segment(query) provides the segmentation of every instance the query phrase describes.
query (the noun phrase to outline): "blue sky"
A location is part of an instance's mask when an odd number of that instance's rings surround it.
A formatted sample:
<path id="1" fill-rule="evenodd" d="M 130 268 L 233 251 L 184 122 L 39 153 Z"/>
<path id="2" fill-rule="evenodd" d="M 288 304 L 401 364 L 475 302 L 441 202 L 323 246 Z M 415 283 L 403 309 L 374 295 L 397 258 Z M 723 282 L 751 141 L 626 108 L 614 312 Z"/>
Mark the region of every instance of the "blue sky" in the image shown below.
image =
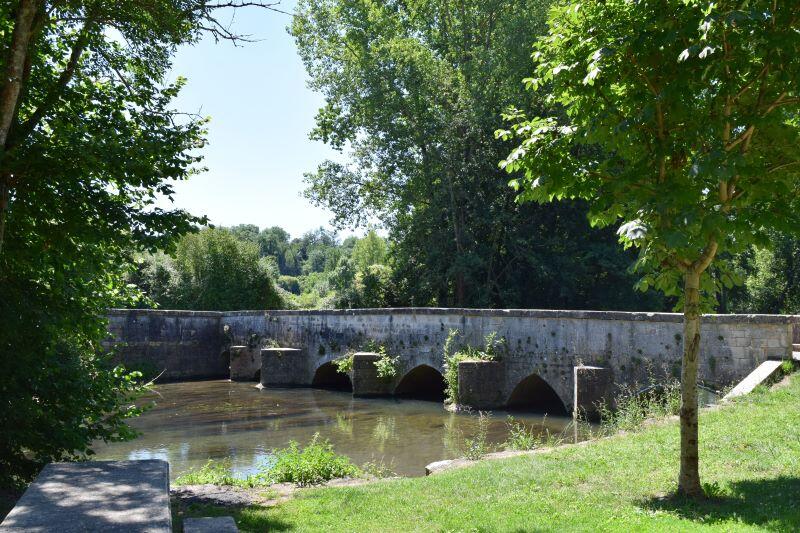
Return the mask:
<path id="1" fill-rule="evenodd" d="M 314 117 L 324 98 L 306 88 L 306 74 L 291 37 L 285 32 L 291 16 L 259 9 L 242 9 L 237 14 L 232 26 L 238 33 L 250 34 L 261 41 L 236 47 L 227 42 L 216 43 L 208 37 L 195 46 L 179 49 L 172 73 L 189 79 L 176 104 L 179 109 L 210 116 L 208 144 L 204 150 L 206 172 L 176 185 L 175 205 L 196 214 L 206 214 L 214 225 L 255 224 L 262 227 L 280 225 L 294 237 L 320 226 L 328 227 L 330 213 L 312 205 L 299 195 L 304 187 L 302 173 L 314 170 L 318 163 L 327 158 L 342 159 L 340 155 L 321 143 L 309 141 L 308 134 L 314 124 Z M 283 0 L 279 7 L 290 12 L 294 9 L 295 0 Z"/>

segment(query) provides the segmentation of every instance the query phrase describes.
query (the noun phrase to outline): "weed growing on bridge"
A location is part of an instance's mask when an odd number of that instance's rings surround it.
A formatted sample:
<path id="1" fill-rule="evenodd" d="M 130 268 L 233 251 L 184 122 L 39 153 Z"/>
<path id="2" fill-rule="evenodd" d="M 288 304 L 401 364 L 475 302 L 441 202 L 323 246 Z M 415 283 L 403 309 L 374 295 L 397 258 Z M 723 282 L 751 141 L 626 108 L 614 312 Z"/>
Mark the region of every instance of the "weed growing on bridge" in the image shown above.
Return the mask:
<path id="1" fill-rule="evenodd" d="M 354 352 L 350 352 L 343 356 L 331 362 L 336 366 L 338 372 L 344 374 L 348 374 L 353 371 Z"/>
<path id="2" fill-rule="evenodd" d="M 398 372 L 399 360 L 399 356 L 392 357 L 387 354 L 385 347 L 382 346 L 379 350 L 380 357 L 374 364 L 377 370 L 377 377 L 384 379 L 390 379 L 395 377 Z"/>
<path id="3" fill-rule="evenodd" d="M 486 336 L 483 348 L 466 345 L 456 351 L 454 347 L 460 334 L 459 329 L 450 329 L 443 348 L 444 370 L 444 377 L 446 385 L 446 403 L 458 404 L 458 363 L 467 360 L 490 361 L 499 360 L 501 350 L 505 345 L 505 338 L 498 339 L 496 331 Z"/>

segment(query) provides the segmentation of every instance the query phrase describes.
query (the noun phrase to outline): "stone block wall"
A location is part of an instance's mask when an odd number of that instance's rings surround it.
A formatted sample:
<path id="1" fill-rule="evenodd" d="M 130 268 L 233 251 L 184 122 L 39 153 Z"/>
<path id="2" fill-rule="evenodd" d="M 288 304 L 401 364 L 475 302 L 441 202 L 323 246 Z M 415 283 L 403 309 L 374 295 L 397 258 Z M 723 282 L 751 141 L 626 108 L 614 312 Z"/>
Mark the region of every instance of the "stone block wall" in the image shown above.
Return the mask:
<path id="1" fill-rule="evenodd" d="M 108 314 L 110 336 L 104 344 L 106 348 L 116 347 L 116 361 L 123 363 L 129 368 L 141 370 L 149 377 L 159 376 L 161 381 L 212 378 L 227 378 L 229 374 L 229 357 L 220 324 L 222 314 L 214 312 L 146 310 L 113 310 Z"/>
<path id="2" fill-rule="evenodd" d="M 110 316 L 113 341 L 128 341 L 120 356 L 128 364 L 149 364 L 164 371 L 167 379 L 190 379 L 228 376 L 228 345 L 244 345 L 256 348 L 272 344 L 304 350 L 304 361 L 296 370 L 296 383 L 310 385 L 319 367 L 350 352 L 363 351 L 371 341 L 385 345 L 389 354 L 400 357 L 398 378 L 391 384 L 396 387 L 407 373 L 421 364 L 443 370 L 443 345 L 451 328 L 460 330 L 459 344 L 481 345 L 485 336 L 493 332 L 504 341 L 502 381 L 499 394 L 507 400 L 522 381 L 533 373 L 543 379 L 562 401 L 566 410 L 572 410 L 574 390 L 574 367 L 584 365 L 609 368 L 617 385 L 645 384 L 649 376 L 679 375 L 682 347 L 682 317 L 678 314 L 575 311 L 402 308 L 397 309 L 249 311 L 214 313 L 174 311 L 113 311 Z M 792 317 L 768 315 L 708 315 L 703 317 L 700 378 L 709 384 L 722 386 L 740 380 L 766 359 L 791 357 Z"/>

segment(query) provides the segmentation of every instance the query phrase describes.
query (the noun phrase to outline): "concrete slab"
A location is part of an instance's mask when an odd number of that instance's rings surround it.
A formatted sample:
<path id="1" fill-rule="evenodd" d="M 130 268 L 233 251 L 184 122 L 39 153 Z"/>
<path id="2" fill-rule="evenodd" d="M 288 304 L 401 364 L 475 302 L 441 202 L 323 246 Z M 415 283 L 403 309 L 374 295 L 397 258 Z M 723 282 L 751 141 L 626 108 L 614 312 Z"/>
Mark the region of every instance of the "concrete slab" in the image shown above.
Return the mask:
<path id="1" fill-rule="evenodd" d="M 800 362 L 800 351 L 794 351 L 792 354 L 793 361 L 794 360 Z"/>
<path id="2" fill-rule="evenodd" d="M 184 533 L 238 533 L 238 528 L 232 516 L 225 516 L 223 517 L 186 518 L 183 522 L 183 529 Z"/>
<path id="3" fill-rule="evenodd" d="M 48 464 L 22 496 L 14 508 L 0 525 L 0 533 L 20 532 L 41 533 L 51 532 L 70 533 L 102 531 L 120 533 L 168 533 L 172 531 L 169 497 L 169 466 L 166 461 L 156 460 L 136 461 L 104 461 Z"/>
<path id="4" fill-rule="evenodd" d="M 759 385 L 779 376 L 782 371 L 781 368 L 783 361 L 777 360 L 767 360 L 760 365 L 743 380 L 732 389 L 723 399 L 725 400 L 745 395 L 749 393 Z"/>

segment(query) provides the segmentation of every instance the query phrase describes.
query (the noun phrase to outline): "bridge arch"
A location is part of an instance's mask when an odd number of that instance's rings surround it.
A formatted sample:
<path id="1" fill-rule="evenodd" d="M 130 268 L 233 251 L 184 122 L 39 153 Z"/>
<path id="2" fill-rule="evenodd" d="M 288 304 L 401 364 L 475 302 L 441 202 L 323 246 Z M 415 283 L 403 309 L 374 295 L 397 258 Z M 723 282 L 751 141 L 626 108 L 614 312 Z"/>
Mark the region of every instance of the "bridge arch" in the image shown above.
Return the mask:
<path id="1" fill-rule="evenodd" d="M 323 364 L 316 369 L 312 381 L 312 387 L 316 388 L 333 390 L 346 391 L 352 392 L 353 388 L 351 379 L 348 374 L 339 372 L 332 360 Z"/>
<path id="2" fill-rule="evenodd" d="M 506 403 L 509 410 L 520 410 L 540 412 L 557 415 L 566 415 L 568 412 L 565 403 L 553 387 L 541 377 L 535 373 L 529 375 L 523 379 L 515 386 Z"/>
<path id="3" fill-rule="evenodd" d="M 433 401 L 444 401 L 446 385 L 442 373 L 438 370 L 426 364 L 422 364 L 415 367 L 406 373 L 400 380 L 395 388 L 394 394 L 401 397 Z"/>

